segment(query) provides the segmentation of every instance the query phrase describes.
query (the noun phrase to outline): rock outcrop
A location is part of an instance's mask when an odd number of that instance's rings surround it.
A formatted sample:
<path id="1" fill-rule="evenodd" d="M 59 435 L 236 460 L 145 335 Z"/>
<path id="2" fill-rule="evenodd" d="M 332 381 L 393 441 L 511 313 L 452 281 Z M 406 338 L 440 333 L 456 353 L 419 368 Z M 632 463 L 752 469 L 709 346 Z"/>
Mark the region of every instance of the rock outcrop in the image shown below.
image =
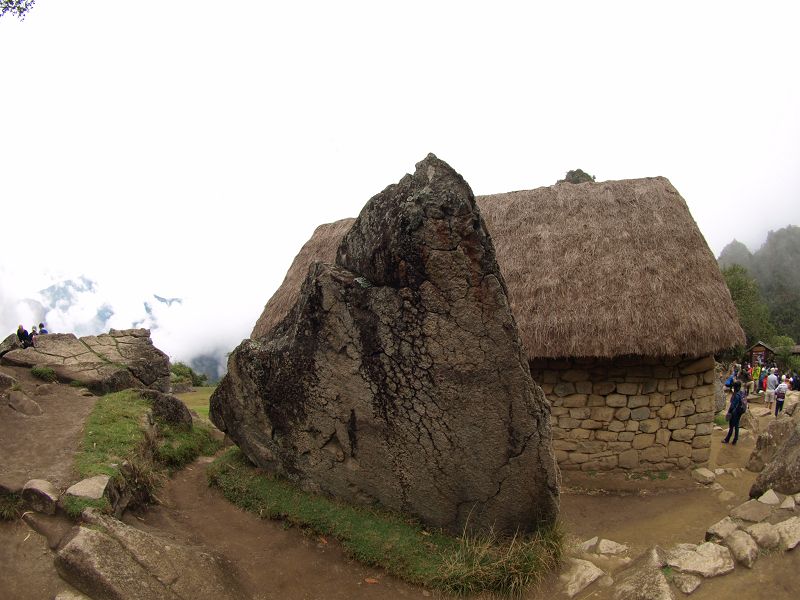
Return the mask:
<path id="1" fill-rule="evenodd" d="M 800 492 L 800 425 L 796 425 L 788 437 L 778 448 L 773 459 L 768 463 L 758 475 L 749 492 L 750 498 L 757 498 L 770 489 L 786 494 L 794 494 Z"/>
<path id="2" fill-rule="evenodd" d="M 44 366 L 52 368 L 62 381 L 79 381 L 94 392 L 102 394 L 132 387 L 143 387 L 154 388 L 165 392 L 169 391 L 169 357 L 154 346 L 150 338 L 150 332 L 146 329 L 111 330 L 108 334 L 78 338 L 72 334 L 47 334 L 37 338 L 35 347 L 9 351 L 1 359 L 8 364 L 27 367 Z"/>
<path id="3" fill-rule="evenodd" d="M 19 340 L 18 336 L 14 333 L 6 337 L 0 344 L 0 357 L 4 356 L 4 355 L 13 350 L 22 349 L 22 344 Z"/>
<path id="4" fill-rule="evenodd" d="M 796 417 L 791 417 L 785 414 L 781 415 L 777 419 L 770 421 L 765 431 L 758 434 L 755 446 L 748 460 L 746 467 L 749 470 L 758 473 L 764 468 L 764 466 L 773 460 L 781 447 L 800 423 L 800 412 Z"/>
<path id="5" fill-rule="evenodd" d="M 229 357 L 228 372 L 211 399 L 211 418 L 257 465 L 296 480 L 305 488 L 361 503 L 376 503 L 453 531 L 494 526 L 504 531 L 525 530 L 553 522 L 558 512 L 558 470 L 551 450 L 549 410 L 541 389 L 533 382 L 489 236 L 468 184 L 449 166 L 430 154 L 414 171 L 370 200 L 341 242 L 335 264 L 313 263 L 290 314 L 263 338 L 244 341 Z"/>
<path id="6" fill-rule="evenodd" d="M 193 423 L 192 416 L 188 408 L 180 399 L 173 395 L 164 393 L 153 389 L 140 390 L 140 394 L 151 401 L 152 405 L 152 415 L 172 425 L 187 429 L 191 429 Z"/>

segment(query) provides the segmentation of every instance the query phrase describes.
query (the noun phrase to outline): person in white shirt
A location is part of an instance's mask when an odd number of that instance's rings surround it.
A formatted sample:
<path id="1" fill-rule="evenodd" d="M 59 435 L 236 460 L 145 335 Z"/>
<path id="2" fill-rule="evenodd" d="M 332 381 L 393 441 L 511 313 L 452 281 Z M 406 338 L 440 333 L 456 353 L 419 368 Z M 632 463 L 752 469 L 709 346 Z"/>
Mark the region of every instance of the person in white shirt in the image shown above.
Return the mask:
<path id="1" fill-rule="evenodd" d="M 775 370 L 774 368 L 770 370 L 770 373 L 767 379 L 767 386 L 765 400 L 767 407 L 771 409 L 772 404 L 775 399 L 775 390 L 778 385 L 778 380 L 775 374 Z"/>
<path id="2" fill-rule="evenodd" d="M 775 417 L 777 418 L 780 411 L 782 411 L 786 395 L 788 392 L 788 386 L 786 382 L 786 376 L 784 375 L 780 384 L 777 385 L 775 391 Z"/>

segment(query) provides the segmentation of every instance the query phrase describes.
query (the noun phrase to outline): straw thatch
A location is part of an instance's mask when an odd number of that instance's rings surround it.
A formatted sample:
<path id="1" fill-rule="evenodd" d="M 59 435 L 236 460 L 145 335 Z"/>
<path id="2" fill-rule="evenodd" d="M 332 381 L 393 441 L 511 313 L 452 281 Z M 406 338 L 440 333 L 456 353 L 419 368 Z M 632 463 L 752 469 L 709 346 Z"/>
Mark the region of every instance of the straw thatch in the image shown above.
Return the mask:
<path id="1" fill-rule="evenodd" d="M 513 312 L 530 358 L 706 355 L 744 342 L 735 307 L 714 258 L 683 199 L 665 177 L 562 185 L 476 198 L 495 245 L 497 257 L 509 291 Z M 349 219 L 320 227 L 295 260 L 282 286 L 269 302 L 253 333 L 253 338 L 264 334 L 287 313 L 313 260 L 333 262 L 338 241 L 353 222 Z"/>
<path id="2" fill-rule="evenodd" d="M 279 322 L 285 317 L 298 298 L 301 286 L 307 275 L 309 266 L 314 262 L 334 263 L 338 247 L 344 235 L 350 228 L 355 219 L 347 218 L 328 224 L 324 224 L 317 227 L 312 236 L 303 246 L 292 263 L 281 285 L 267 303 L 251 334 L 251 339 L 256 339 L 265 335 Z"/>

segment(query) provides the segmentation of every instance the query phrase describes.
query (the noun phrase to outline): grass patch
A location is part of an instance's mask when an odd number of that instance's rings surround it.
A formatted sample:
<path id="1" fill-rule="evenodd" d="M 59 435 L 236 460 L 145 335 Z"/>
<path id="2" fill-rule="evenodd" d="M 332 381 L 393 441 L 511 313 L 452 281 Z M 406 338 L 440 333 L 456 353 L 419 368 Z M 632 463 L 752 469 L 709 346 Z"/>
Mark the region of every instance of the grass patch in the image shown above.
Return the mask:
<path id="1" fill-rule="evenodd" d="M 4 520 L 8 521 L 15 520 L 21 516 L 23 504 L 21 497 L 19 495 L 11 493 L 0 492 L 0 520 Z"/>
<path id="2" fill-rule="evenodd" d="M 201 387 L 196 387 L 190 392 L 175 395 L 184 402 L 189 409 L 194 411 L 204 418 L 208 420 L 209 410 L 209 400 L 211 395 L 216 388 L 215 386 L 205 386 Z"/>
<path id="3" fill-rule="evenodd" d="M 125 390 L 100 397 L 87 421 L 81 447 L 75 459 L 76 470 L 81 477 L 90 477 L 95 475 L 104 474 L 116 477 L 119 473 L 119 464 L 135 456 L 140 446 L 145 443 L 145 433 L 143 426 L 146 414 L 150 407 L 150 403 L 133 390 Z"/>
<path id="4" fill-rule="evenodd" d="M 156 446 L 155 457 L 157 461 L 172 470 L 176 470 L 195 460 L 200 455 L 212 455 L 220 449 L 222 443 L 212 437 L 210 427 L 201 423 L 195 423 L 194 427 L 190 430 L 181 429 L 165 424 L 160 425 L 161 442 Z"/>
<path id="5" fill-rule="evenodd" d="M 728 421 L 726 421 L 725 414 L 719 413 L 721 414 L 716 414 L 714 417 L 714 423 L 718 426 L 725 428 L 728 427 Z"/>
<path id="6" fill-rule="evenodd" d="M 353 506 L 321 496 L 303 492 L 285 480 L 267 475 L 251 466 L 239 449 L 233 448 L 215 461 L 208 470 L 209 482 L 220 489 L 229 501 L 264 518 L 278 519 L 339 540 L 347 554 L 366 565 L 382 567 L 392 574 L 414 583 L 457 594 L 467 594 L 487 591 L 509 596 L 517 595 L 537 584 L 560 563 L 564 537 L 557 526 L 532 535 L 504 538 L 493 533 L 455 537 L 436 531 L 429 531 L 419 524 L 390 513 L 370 508 Z"/>
<path id="7" fill-rule="evenodd" d="M 57 378 L 55 371 L 49 367 L 37 366 L 33 366 L 30 370 L 32 376 L 37 378 L 46 382 L 55 382 Z"/>
<path id="8" fill-rule="evenodd" d="M 96 508 L 104 512 L 108 512 L 111 508 L 109 502 L 105 497 L 98 500 L 87 498 L 80 498 L 66 495 L 61 498 L 60 503 L 62 507 L 69 517 L 73 519 L 78 519 L 85 508 Z"/>
<path id="9" fill-rule="evenodd" d="M 70 381 L 68 385 L 71 387 L 76 388 L 83 388 L 87 386 L 84 382 L 76 380 L 72 380 L 74 381 Z"/>

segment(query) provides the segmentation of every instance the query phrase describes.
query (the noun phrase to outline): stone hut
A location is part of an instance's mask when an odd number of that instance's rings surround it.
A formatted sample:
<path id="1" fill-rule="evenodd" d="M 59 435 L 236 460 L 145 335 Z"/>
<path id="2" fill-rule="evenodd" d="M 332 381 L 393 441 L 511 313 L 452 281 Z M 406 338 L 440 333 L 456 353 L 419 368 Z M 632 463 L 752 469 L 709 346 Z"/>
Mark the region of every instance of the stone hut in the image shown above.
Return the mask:
<path id="1" fill-rule="evenodd" d="M 553 186 L 476 198 L 494 244 L 534 379 L 541 385 L 551 403 L 554 451 L 562 470 L 670 470 L 702 464 L 708 460 L 714 411 L 714 353 L 744 342 L 735 307 L 713 256 L 681 196 L 665 177 L 577 184 L 560 183 Z M 297 256 L 280 288 L 269 300 L 250 337 L 259 338 L 280 321 L 297 298 L 299 287 L 313 261 L 330 261 L 353 219 L 320 226 Z"/>

